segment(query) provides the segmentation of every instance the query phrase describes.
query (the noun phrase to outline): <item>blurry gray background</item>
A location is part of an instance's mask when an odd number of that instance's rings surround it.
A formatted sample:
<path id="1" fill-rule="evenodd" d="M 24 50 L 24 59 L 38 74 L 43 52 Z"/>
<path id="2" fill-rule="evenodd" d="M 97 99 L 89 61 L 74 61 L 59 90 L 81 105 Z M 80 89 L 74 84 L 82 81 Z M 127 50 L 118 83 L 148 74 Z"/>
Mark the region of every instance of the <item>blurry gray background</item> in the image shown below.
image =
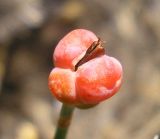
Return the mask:
<path id="1" fill-rule="evenodd" d="M 72 124 L 69 131 L 68 139 L 152 139 L 154 135 L 160 133 L 160 0 L 80 0 L 67 0 L 0 0 L 0 139 L 51 139 L 54 133 L 60 109 L 61 103 L 53 98 L 48 88 L 48 75 L 53 67 L 52 56 L 53 51 L 57 43 L 65 34 L 74 29 L 79 28 L 83 28 L 88 29 L 94 32 L 106 42 L 105 46 L 107 50 L 107 54 L 115 57 L 121 61 L 124 71 L 123 85 L 119 93 L 110 99 L 91 109 L 87 110 L 82 110 L 76 109 L 73 118 Z"/>

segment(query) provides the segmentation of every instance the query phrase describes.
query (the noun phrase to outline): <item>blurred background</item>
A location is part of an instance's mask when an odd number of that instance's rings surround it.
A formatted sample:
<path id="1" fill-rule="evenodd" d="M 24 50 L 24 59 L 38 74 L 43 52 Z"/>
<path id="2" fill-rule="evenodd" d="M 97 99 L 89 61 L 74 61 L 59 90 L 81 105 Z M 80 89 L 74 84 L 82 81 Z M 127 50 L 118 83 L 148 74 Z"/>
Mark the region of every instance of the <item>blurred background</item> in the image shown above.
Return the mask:
<path id="1" fill-rule="evenodd" d="M 69 131 L 68 139 L 153 139 L 154 135 L 160 133 L 160 0 L 80 0 L 4 0 L 0 0 L 0 139 L 51 139 L 54 133 L 61 105 L 62 104 L 53 98 L 48 88 L 48 76 L 53 66 L 52 55 L 55 47 L 58 42 L 65 34 L 74 29 L 79 28 L 83 28 L 88 29 L 96 33 L 102 40 L 106 41 L 105 47 L 107 47 L 107 54 L 115 57 L 121 61 L 124 71 L 124 75 L 123 84 L 119 93 L 110 99 L 91 109 L 87 110 L 82 110 L 76 109 L 73 118 L 72 124 Z"/>

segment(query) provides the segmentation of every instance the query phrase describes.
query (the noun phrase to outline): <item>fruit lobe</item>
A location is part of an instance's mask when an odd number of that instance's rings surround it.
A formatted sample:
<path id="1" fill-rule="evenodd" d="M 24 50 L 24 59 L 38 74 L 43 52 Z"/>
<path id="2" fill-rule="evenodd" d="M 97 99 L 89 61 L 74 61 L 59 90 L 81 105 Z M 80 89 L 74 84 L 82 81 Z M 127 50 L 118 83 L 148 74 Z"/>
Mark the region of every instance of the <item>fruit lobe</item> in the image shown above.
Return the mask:
<path id="1" fill-rule="evenodd" d="M 71 68 L 72 70 L 73 66 L 72 61 L 76 58 L 81 54 L 86 51 L 89 46 L 91 46 L 91 45 L 94 41 L 98 40 L 98 39 L 95 34 L 87 30 L 81 29 L 76 29 L 78 30 L 74 30 L 69 33 L 63 38 L 60 41 L 56 47 L 53 55 L 54 63 L 56 67 L 67 68 Z"/>
<path id="2" fill-rule="evenodd" d="M 74 105 L 78 107 L 90 107 L 95 105 L 109 98 L 115 94 L 119 89 L 121 85 L 122 77 L 122 67 L 120 63 L 114 58 L 106 55 L 100 39 L 96 37 L 96 35 L 91 32 L 87 30 L 82 29 L 78 29 L 70 32 L 60 41 L 55 49 L 53 56 L 56 68 L 52 70 L 49 76 L 49 87 L 51 91 L 56 98 L 62 102 Z"/>
<path id="3" fill-rule="evenodd" d="M 75 73 L 72 71 L 68 69 L 54 68 L 51 72 L 49 76 L 49 87 L 51 91 L 52 91 L 54 95 L 57 99 L 66 103 L 74 103 L 76 101 L 75 84 Z"/>
<path id="4" fill-rule="evenodd" d="M 88 62 L 79 67 L 78 71 L 77 69 L 76 80 L 76 89 L 79 100 L 83 103 L 88 104 L 93 104 L 98 103 L 112 96 L 116 91 L 119 87 L 121 82 L 121 76 L 122 68 L 119 62 L 115 59 L 111 57 L 105 55 L 100 57 L 99 57 Z"/>

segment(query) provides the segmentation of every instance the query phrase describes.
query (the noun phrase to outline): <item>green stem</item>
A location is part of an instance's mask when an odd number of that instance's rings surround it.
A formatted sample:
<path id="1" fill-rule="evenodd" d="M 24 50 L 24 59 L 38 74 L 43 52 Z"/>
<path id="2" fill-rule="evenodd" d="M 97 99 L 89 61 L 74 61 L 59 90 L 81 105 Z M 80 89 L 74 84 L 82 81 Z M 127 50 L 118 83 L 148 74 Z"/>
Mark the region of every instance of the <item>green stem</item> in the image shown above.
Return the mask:
<path id="1" fill-rule="evenodd" d="M 72 120 L 72 116 L 74 109 L 74 107 L 72 106 L 66 105 L 68 104 L 63 104 L 61 110 L 59 119 L 55 135 L 54 139 L 65 139 L 67 134 L 68 129 L 70 124 L 71 118 Z"/>

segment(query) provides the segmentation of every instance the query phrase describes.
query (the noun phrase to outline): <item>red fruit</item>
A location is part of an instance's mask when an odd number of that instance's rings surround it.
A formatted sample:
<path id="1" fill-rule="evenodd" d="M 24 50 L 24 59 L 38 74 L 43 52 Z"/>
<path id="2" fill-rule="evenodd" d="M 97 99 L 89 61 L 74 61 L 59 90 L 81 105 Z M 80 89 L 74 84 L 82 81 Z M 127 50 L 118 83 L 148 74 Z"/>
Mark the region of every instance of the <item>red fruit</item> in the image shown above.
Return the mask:
<path id="1" fill-rule="evenodd" d="M 58 67 L 53 69 L 49 77 L 49 87 L 51 91 L 56 98 L 62 102 L 71 104 L 82 107 L 89 107 L 95 105 L 104 100 L 114 95 L 119 89 L 121 84 L 122 76 L 122 68 L 120 63 L 114 58 L 104 55 L 104 49 L 101 45 L 101 40 L 96 37 L 93 33 L 87 30 L 82 29 L 78 29 L 71 32 L 64 37 L 58 44 L 55 50 L 54 55 L 55 66 Z"/>

